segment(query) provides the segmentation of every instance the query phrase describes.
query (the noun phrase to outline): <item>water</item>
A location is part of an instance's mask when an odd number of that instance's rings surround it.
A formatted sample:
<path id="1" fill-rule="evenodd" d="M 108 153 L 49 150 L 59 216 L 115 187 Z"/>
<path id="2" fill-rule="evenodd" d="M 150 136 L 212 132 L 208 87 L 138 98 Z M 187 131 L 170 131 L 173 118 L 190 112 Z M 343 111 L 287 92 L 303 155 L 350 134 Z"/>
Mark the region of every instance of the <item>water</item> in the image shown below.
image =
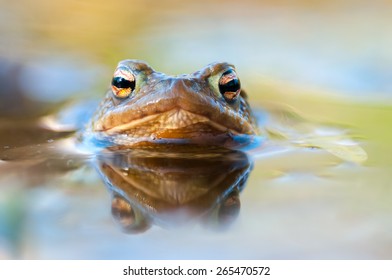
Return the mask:
<path id="1" fill-rule="evenodd" d="M 0 259 L 170 259 L 174 258 L 219 259 L 263 258 L 274 259 L 390 259 L 392 254 L 391 221 L 391 150 L 392 134 L 388 128 L 392 120 L 391 99 L 391 20 L 386 11 L 392 4 L 386 1 L 371 5 L 338 1 L 310 6 L 309 2 L 259 4 L 254 0 L 223 6 L 218 3 L 196 3 L 187 4 L 170 1 L 152 5 L 144 1 L 118 1 L 117 5 L 101 1 L 34 2 L 26 0 L 13 3 L 1 3 L 0 30 L 1 79 L 0 114 Z M 227 60 L 235 65 L 253 106 L 261 115 L 261 126 L 269 128 L 270 138 L 262 146 L 245 151 L 197 158 L 179 157 L 112 154 L 94 155 L 78 151 L 73 144 L 73 123 L 83 123 L 96 106 L 96 100 L 103 96 L 117 61 L 126 58 L 146 59 L 157 70 L 171 74 L 194 71 L 212 61 Z M 359 147 L 366 151 L 367 160 L 355 149 Z"/>

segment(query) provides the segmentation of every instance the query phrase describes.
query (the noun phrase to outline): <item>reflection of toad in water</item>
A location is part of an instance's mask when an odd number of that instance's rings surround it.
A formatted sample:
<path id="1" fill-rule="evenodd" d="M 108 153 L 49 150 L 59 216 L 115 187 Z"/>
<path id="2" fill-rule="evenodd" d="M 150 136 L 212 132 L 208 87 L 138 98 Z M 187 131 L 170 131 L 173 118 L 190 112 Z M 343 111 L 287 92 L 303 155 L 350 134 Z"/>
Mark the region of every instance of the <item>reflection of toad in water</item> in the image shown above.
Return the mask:
<path id="1" fill-rule="evenodd" d="M 243 189 L 251 169 L 250 161 L 244 153 L 236 151 L 227 151 L 222 153 L 200 154 L 177 153 L 152 155 L 144 152 L 106 153 L 99 157 L 97 167 L 112 195 L 112 215 L 125 232 L 132 233 L 146 231 L 152 224 L 167 227 L 184 224 L 192 221 L 199 220 L 212 226 L 222 227 L 231 223 L 238 215 L 240 208 L 239 192 Z"/>

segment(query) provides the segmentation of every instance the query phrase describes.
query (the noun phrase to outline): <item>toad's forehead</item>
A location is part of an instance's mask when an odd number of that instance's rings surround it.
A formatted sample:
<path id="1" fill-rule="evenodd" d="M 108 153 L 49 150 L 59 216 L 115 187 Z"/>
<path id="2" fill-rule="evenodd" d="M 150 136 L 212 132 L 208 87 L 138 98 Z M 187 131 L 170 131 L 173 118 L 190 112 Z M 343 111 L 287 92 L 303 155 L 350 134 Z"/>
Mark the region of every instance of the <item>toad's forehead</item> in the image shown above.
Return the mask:
<path id="1" fill-rule="evenodd" d="M 218 74 L 228 69 L 235 69 L 234 65 L 226 62 L 214 62 L 209 64 L 197 71 L 187 74 L 169 75 L 156 71 L 145 62 L 140 60 L 133 60 L 129 59 L 125 60 L 119 62 L 117 69 L 122 67 L 136 72 L 143 73 L 146 75 L 151 75 L 158 76 L 162 78 L 195 78 L 204 79 Z"/>

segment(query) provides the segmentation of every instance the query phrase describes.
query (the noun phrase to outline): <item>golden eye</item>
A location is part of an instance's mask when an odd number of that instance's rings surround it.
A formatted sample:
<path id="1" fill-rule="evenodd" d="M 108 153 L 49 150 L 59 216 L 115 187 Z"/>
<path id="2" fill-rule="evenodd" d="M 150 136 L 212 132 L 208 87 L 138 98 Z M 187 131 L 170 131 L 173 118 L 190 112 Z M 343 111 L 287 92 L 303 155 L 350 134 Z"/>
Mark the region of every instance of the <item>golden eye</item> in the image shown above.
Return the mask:
<path id="1" fill-rule="evenodd" d="M 121 67 L 115 70 L 111 84 L 112 86 L 112 91 L 115 96 L 119 98 L 125 98 L 129 96 L 135 88 L 135 77 L 133 73 L 128 69 Z"/>
<path id="2" fill-rule="evenodd" d="M 234 70 L 231 69 L 223 73 L 219 81 L 219 90 L 220 92 L 224 97 L 227 102 L 232 102 L 236 100 L 240 93 L 241 89 L 240 82 Z"/>

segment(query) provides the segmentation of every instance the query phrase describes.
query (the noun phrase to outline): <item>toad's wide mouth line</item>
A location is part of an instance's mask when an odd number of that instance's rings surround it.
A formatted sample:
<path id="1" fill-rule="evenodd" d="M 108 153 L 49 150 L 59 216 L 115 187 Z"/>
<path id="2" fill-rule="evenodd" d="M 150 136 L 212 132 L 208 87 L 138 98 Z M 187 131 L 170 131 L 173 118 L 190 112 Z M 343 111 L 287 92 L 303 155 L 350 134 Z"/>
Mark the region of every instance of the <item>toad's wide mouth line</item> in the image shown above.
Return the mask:
<path id="1" fill-rule="evenodd" d="M 208 125 L 214 128 L 219 131 L 236 135 L 243 134 L 236 131 L 214 121 L 204 116 L 198 114 L 192 113 L 183 109 L 172 109 L 172 110 L 162 113 L 147 116 L 140 119 L 135 120 L 106 129 L 101 130 L 108 134 L 114 135 L 128 130 L 133 129 L 147 125 L 151 125 L 158 130 L 174 130 L 183 128 L 188 127 L 192 125 L 203 123 Z"/>

